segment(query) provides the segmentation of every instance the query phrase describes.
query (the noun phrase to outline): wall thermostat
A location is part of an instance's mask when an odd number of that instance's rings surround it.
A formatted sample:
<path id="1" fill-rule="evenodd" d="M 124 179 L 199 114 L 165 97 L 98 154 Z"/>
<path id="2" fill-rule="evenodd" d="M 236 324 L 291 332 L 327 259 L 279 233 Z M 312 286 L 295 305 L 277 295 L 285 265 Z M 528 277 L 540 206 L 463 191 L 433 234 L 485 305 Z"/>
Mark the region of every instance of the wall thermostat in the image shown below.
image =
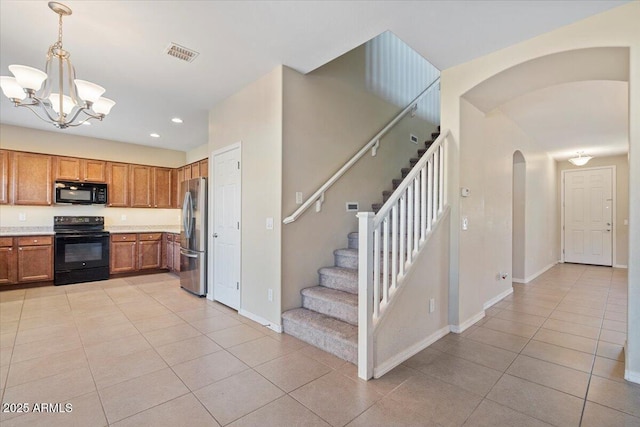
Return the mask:
<path id="1" fill-rule="evenodd" d="M 470 195 L 470 189 L 468 188 L 462 187 L 460 192 L 462 197 L 469 197 Z"/>

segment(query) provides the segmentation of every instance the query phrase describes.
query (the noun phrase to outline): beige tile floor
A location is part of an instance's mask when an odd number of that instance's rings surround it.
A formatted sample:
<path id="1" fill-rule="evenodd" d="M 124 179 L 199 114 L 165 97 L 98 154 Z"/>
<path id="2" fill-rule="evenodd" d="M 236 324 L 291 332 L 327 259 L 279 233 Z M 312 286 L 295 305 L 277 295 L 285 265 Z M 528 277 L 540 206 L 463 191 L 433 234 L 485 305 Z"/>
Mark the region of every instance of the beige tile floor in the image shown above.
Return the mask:
<path id="1" fill-rule="evenodd" d="M 486 317 L 460 335 L 450 334 L 376 381 L 358 381 L 355 367 L 286 335 L 279 335 L 218 304 L 191 296 L 179 288 L 177 278 L 167 273 L 85 284 L 0 292 L 0 389 L 5 403 L 70 403 L 71 413 L 0 413 L 2 427 L 17 425 L 76 426 L 328 426 L 545 426 L 640 426 L 640 387 L 623 381 L 623 349 L 626 327 L 626 270 L 564 264 L 555 267 L 529 285 L 515 285 L 515 293 L 488 310 Z"/>

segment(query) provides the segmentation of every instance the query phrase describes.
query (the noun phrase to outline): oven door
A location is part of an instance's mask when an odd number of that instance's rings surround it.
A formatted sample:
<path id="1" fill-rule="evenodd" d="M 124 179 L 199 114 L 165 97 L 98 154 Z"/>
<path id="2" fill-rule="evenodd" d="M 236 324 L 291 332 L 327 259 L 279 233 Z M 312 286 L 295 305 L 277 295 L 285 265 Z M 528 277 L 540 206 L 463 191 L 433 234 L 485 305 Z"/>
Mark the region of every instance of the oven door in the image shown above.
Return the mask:
<path id="1" fill-rule="evenodd" d="M 56 234 L 55 241 L 55 270 L 58 271 L 83 269 L 109 266 L 109 235 L 98 234 Z"/>

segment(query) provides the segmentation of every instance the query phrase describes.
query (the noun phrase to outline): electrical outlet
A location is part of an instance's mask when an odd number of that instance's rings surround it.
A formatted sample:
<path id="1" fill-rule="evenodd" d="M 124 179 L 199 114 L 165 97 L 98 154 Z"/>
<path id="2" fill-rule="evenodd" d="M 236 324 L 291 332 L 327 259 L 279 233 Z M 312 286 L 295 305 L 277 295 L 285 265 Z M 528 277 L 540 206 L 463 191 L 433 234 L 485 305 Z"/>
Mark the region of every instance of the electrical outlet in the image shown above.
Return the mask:
<path id="1" fill-rule="evenodd" d="M 296 204 L 302 204 L 303 202 L 303 196 L 302 192 L 296 192 L 295 194 Z"/>
<path id="2" fill-rule="evenodd" d="M 268 301 L 272 302 L 273 300 L 273 291 L 270 287 L 268 290 Z"/>
<path id="3" fill-rule="evenodd" d="M 464 216 L 462 218 L 462 230 L 468 230 L 469 224 L 469 222 L 468 217 Z"/>
<path id="4" fill-rule="evenodd" d="M 266 217 L 266 229 L 269 230 L 273 230 L 274 226 L 274 220 L 272 217 L 268 217 L 267 219 Z"/>
<path id="5" fill-rule="evenodd" d="M 125 214 L 121 215 L 121 221 L 126 221 L 127 219 L 127 215 L 123 215 Z"/>
<path id="6" fill-rule="evenodd" d="M 26 213 L 19 213 L 18 218 L 19 221 L 26 221 Z"/>
<path id="7" fill-rule="evenodd" d="M 435 310 L 435 299 L 433 298 L 432 297 L 429 301 L 429 313 L 433 313 Z"/>

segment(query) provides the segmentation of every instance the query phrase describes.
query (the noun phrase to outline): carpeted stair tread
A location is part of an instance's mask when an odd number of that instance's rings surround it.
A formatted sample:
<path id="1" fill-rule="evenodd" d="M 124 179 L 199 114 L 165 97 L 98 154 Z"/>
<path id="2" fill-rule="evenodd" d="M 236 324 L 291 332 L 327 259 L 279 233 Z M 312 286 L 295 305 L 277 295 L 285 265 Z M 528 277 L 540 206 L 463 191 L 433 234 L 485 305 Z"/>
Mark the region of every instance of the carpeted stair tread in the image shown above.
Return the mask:
<path id="1" fill-rule="evenodd" d="M 358 249 L 352 248 L 345 248 L 341 249 L 334 250 L 334 256 L 335 266 L 340 267 L 356 269 L 358 268 Z"/>
<path id="2" fill-rule="evenodd" d="M 301 291 L 303 303 L 303 307 L 338 319 L 357 326 L 358 318 L 358 296 L 350 293 L 320 286 L 306 288 Z"/>
<path id="3" fill-rule="evenodd" d="M 355 294 L 358 294 L 358 270 L 349 268 L 337 267 L 324 267 L 318 270 L 319 276 L 319 284 L 326 287 Z"/>
<path id="4" fill-rule="evenodd" d="M 282 314 L 284 332 L 352 363 L 357 363 L 357 349 L 358 327 L 337 319 L 303 308 L 298 308 L 286 312 Z"/>
<path id="5" fill-rule="evenodd" d="M 348 248 L 354 249 L 358 249 L 359 239 L 359 237 L 358 232 L 352 232 L 348 234 Z"/>

